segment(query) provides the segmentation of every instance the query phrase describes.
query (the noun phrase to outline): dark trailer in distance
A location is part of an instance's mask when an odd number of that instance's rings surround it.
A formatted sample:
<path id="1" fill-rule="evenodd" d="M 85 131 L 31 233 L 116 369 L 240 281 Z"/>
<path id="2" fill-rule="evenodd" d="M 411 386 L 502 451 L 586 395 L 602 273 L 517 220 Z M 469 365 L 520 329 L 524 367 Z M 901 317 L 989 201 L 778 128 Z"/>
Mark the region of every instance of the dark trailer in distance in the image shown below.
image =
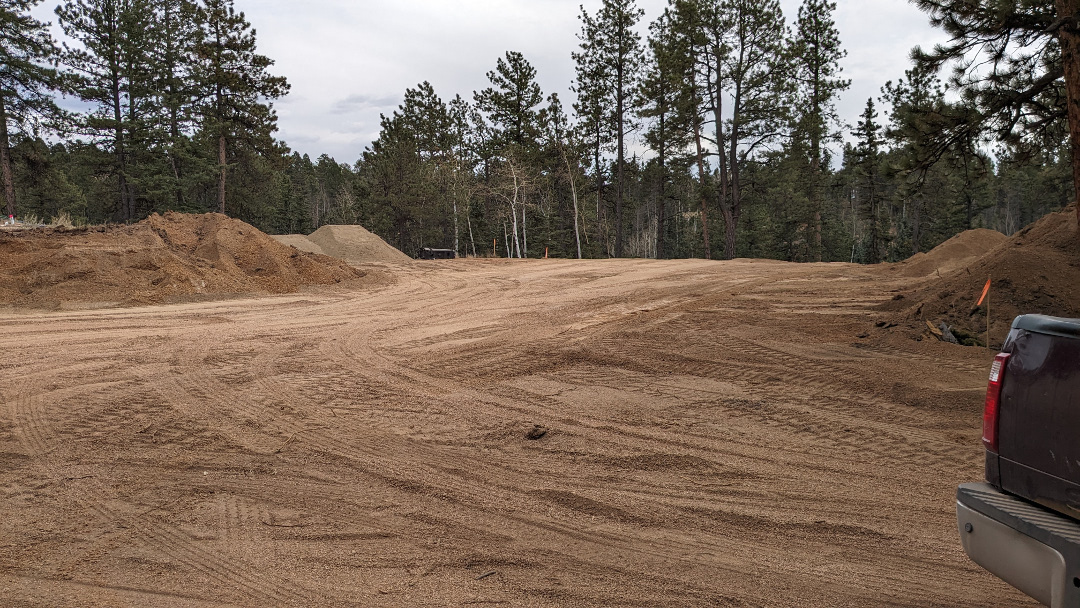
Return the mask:
<path id="1" fill-rule="evenodd" d="M 442 259 L 456 259 L 456 252 L 451 249 L 435 249 L 426 247 L 421 249 L 417 258 L 427 260 Z"/>

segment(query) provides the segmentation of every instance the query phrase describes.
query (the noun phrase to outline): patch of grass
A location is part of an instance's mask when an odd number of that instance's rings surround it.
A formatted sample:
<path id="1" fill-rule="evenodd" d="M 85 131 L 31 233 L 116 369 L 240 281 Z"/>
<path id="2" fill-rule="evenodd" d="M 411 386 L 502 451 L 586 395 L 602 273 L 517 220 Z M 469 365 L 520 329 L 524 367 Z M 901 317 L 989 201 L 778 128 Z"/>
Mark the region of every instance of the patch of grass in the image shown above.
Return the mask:
<path id="1" fill-rule="evenodd" d="M 54 228 L 63 228 L 68 229 L 75 228 L 76 226 L 67 210 L 62 210 L 49 222 L 48 226 Z"/>

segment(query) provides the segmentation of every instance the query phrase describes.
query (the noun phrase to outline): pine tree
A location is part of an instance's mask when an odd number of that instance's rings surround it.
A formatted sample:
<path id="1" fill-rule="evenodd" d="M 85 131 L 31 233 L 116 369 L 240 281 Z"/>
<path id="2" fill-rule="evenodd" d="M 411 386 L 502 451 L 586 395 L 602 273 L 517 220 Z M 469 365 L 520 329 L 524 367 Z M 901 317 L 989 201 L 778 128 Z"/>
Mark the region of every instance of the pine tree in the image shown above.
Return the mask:
<path id="1" fill-rule="evenodd" d="M 880 126 L 875 122 L 878 117 L 872 98 L 867 100 L 867 104 L 853 134 L 857 139 L 857 143 L 850 154 L 856 177 L 854 197 L 858 214 L 863 216 L 866 233 L 864 262 L 872 264 L 880 262 L 884 259 L 885 241 L 885 233 L 880 212 L 882 193 L 880 169 L 881 153 Z"/>
<path id="2" fill-rule="evenodd" d="M 18 133 L 34 132 L 38 118 L 55 116 L 58 111 L 51 93 L 58 85 L 57 73 L 54 67 L 58 51 L 48 31 L 48 26 L 32 17 L 28 12 L 41 0 L 0 0 L 0 177 L 8 216 L 14 216 L 16 204 L 10 145 L 10 134 L 12 130 Z"/>
<path id="3" fill-rule="evenodd" d="M 934 72 L 950 64 L 953 69 L 949 84 L 961 93 L 959 109 L 942 118 L 936 137 L 929 139 L 923 164 L 932 164 L 954 148 L 957 141 L 971 141 L 989 133 L 1012 146 L 1051 149 L 1057 148 L 1056 135 L 1067 131 L 1071 142 L 1074 191 L 1080 191 L 1080 16 L 1080 0 L 1044 0 L 1024 2 L 972 2 L 968 0 L 914 0 L 915 4 L 930 15 L 932 24 L 943 29 L 950 37 L 950 41 L 927 52 L 916 48 L 912 56 L 924 69 Z"/>
<path id="4" fill-rule="evenodd" d="M 578 82 L 593 89 L 586 94 L 587 99 L 606 114 L 613 131 L 616 151 L 616 218 L 615 257 L 622 257 L 624 245 L 625 149 L 627 132 L 634 128 L 633 101 L 643 57 L 640 35 L 633 29 L 644 13 L 633 0 L 605 0 L 595 18 L 591 18 L 582 7 L 583 30 L 580 36 L 582 52 L 575 55 L 580 71 L 589 74 L 589 82 Z"/>
<path id="5" fill-rule="evenodd" d="M 545 172 L 552 176 L 552 183 L 557 182 L 557 175 L 564 174 L 570 189 L 573 221 L 574 244 L 577 258 L 582 259 L 580 212 L 577 185 L 577 179 L 580 172 L 579 153 L 576 147 L 570 127 L 559 96 L 553 92 L 548 99 L 548 105 L 541 113 L 549 159 Z"/>
<path id="6" fill-rule="evenodd" d="M 708 209 L 710 197 L 719 190 L 712 183 L 713 172 L 707 169 L 709 155 L 718 157 L 721 173 L 724 169 L 723 143 L 718 140 L 722 130 L 720 90 L 722 85 L 720 64 L 728 51 L 724 39 L 728 26 L 719 18 L 719 3 L 701 0 L 673 0 L 670 7 L 671 15 L 672 51 L 682 56 L 674 61 L 680 69 L 681 78 L 673 120 L 693 144 L 693 162 L 697 168 L 699 213 L 703 254 L 706 259 L 712 258 Z M 711 112 L 717 122 L 715 132 L 717 136 L 711 152 L 705 131 L 706 115 Z M 710 36 L 714 42 L 710 50 Z"/>
<path id="7" fill-rule="evenodd" d="M 492 85 L 474 94 L 474 100 L 478 108 L 487 114 L 495 129 L 496 147 L 516 146 L 523 151 L 534 151 L 540 134 L 539 113 L 538 107 L 543 101 L 544 97 L 539 85 L 535 82 L 536 70 L 519 52 L 507 51 L 504 58 L 498 58 L 496 69 L 486 74 Z"/>
<path id="8" fill-rule="evenodd" d="M 699 0 L 687 3 L 694 8 L 684 20 L 697 31 L 692 50 L 695 68 L 688 85 L 694 88 L 695 106 L 689 109 L 698 142 L 699 173 L 705 174 L 705 163 L 700 159 L 706 155 L 716 155 L 718 162 L 718 187 L 715 192 L 725 224 L 724 255 L 728 260 L 735 256 L 736 238 L 745 195 L 743 172 L 749 162 L 778 140 L 783 126 L 788 120 L 793 83 L 787 45 L 789 36 L 778 0 Z M 712 123 L 711 151 L 705 151 L 699 141 L 706 138 L 698 131 L 708 122 Z"/>
<path id="9" fill-rule="evenodd" d="M 686 103 L 687 90 L 683 83 L 683 79 L 690 69 L 685 39 L 676 32 L 672 8 L 669 7 L 650 27 L 650 35 L 648 40 L 649 54 L 640 85 L 638 107 L 638 112 L 641 117 L 652 121 L 644 136 L 645 141 L 657 155 L 657 165 L 659 172 L 657 187 L 657 219 L 656 258 L 666 257 L 665 236 L 667 229 L 667 198 L 666 187 L 671 178 L 668 165 L 671 158 L 685 148 L 689 143 L 685 130 L 680 130 L 675 122 L 678 108 Z"/>
<path id="10" fill-rule="evenodd" d="M 189 173 L 197 173 L 202 169 L 190 141 L 194 125 L 194 99 L 197 93 L 193 76 L 196 43 L 200 36 L 196 17 L 198 6 L 193 0 L 156 0 L 155 15 L 152 33 L 152 58 L 156 67 L 152 76 L 153 88 L 157 101 L 154 108 L 153 143 L 168 165 L 160 179 L 165 182 L 164 189 L 171 192 L 169 197 L 179 210 L 187 206 L 183 190 L 190 180 Z"/>
<path id="11" fill-rule="evenodd" d="M 885 84 L 882 100 L 890 106 L 889 123 L 884 133 L 894 143 L 890 163 L 890 169 L 897 184 L 896 201 L 890 211 L 890 220 L 900 233 L 894 241 L 899 257 L 906 257 L 922 250 L 924 238 L 924 217 L 927 210 L 927 194 L 940 194 L 941 183 L 935 186 L 931 182 L 941 177 L 941 171 L 947 172 L 948 162 L 944 163 L 934 171 L 939 162 L 977 155 L 978 141 L 976 132 L 965 129 L 952 133 L 946 142 L 939 138 L 950 126 L 969 119 L 972 109 L 962 103 L 954 104 L 946 100 L 944 87 L 934 67 L 918 61 L 913 67 L 905 72 L 905 78 Z"/>
<path id="12" fill-rule="evenodd" d="M 236 12 L 231 0 L 205 0 L 205 4 L 199 11 L 200 40 L 195 44 L 196 60 L 193 77 L 198 89 L 196 110 L 201 129 L 216 143 L 218 163 L 218 211 L 226 213 L 226 183 L 229 141 L 234 146 L 261 153 L 276 155 L 281 153 L 272 135 L 277 129 L 277 117 L 271 102 L 289 93 L 289 85 L 284 77 L 272 76 L 268 71 L 274 62 L 256 51 L 256 33 L 247 21 L 243 12 Z"/>
<path id="13" fill-rule="evenodd" d="M 822 247 L 821 238 L 824 201 L 824 174 L 827 170 L 825 143 L 839 141 L 840 135 L 836 128 L 840 122 L 835 110 L 835 101 L 839 94 L 850 86 L 850 81 L 837 77 L 842 70 L 838 62 L 847 54 L 842 48 L 832 15 L 837 5 L 827 0 L 805 0 L 799 9 L 793 50 L 800 103 L 795 136 L 808 139 L 809 145 L 809 187 L 814 229 L 814 252 L 816 261 L 821 261 Z"/>
<path id="14" fill-rule="evenodd" d="M 507 203 L 509 229 L 507 237 L 512 239 L 513 248 L 511 254 L 516 257 L 527 257 L 528 193 L 535 186 L 542 128 L 540 105 L 544 98 L 539 85 L 535 83 L 536 71 L 520 53 L 507 52 L 504 60 L 500 57 L 495 71 L 488 72 L 487 76 L 492 86 L 474 94 L 477 108 L 487 115 L 492 125 L 492 141 L 496 163 L 492 165 L 489 184 L 489 194 Z"/>
<path id="15" fill-rule="evenodd" d="M 590 151 L 596 200 L 595 204 L 596 234 L 607 243 L 604 216 L 605 163 L 602 155 L 610 149 L 614 138 L 607 114 L 606 96 L 608 91 L 606 71 L 600 60 L 599 41 L 601 36 L 598 24 L 582 6 L 580 15 L 582 30 L 578 35 L 581 51 L 571 53 L 575 64 L 575 79 L 571 87 L 577 98 L 573 105 L 577 121 L 577 130 L 582 141 L 588 145 Z"/>
<path id="16" fill-rule="evenodd" d="M 145 124 L 142 119 L 147 113 L 150 100 L 148 71 L 150 64 L 147 32 L 150 28 L 152 13 L 148 0 L 71 0 L 56 9 L 59 21 L 66 35 L 79 43 L 80 47 L 68 48 L 64 54 L 64 63 L 73 70 L 74 91 L 81 99 L 92 104 L 92 109 L 80 118 L 78 127 L 83 133 L 104 144 L 113 156 L 113 172 L 116 176 L 120 217 L 126 221 L 134 219 L 136 212 L 131 158 L 134 141 L 142 137 Z"/>
<path id="17" fill-rule="evenodd" d="M 449 124 L 450 162 L 453 177 L 451 187 L 452 192 L 454 227 L 454 252 L 460 251 L 460 236 L 459 221 L 462 215 L 460 207 L 464 206 L 464 217 L 471 249 L 473 257 L 477 255 L 477 251 L 471 218 L 473 197 L 475 189 L 475 172 L 478 162 L 473 135 L 470 130 L 469 118 L 473 107 L 458 94 L 447 105 Z"/>

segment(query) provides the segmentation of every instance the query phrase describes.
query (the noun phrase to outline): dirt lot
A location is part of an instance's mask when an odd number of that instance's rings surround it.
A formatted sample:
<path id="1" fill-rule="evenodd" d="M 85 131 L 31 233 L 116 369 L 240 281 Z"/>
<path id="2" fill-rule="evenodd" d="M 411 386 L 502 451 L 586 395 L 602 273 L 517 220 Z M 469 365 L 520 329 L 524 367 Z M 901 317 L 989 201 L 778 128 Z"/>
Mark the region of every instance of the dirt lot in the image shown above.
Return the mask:
<path id="1" fill-rule="evenodd" d="M 741 261 L 457 261 L 375 268 L 395 279 L 361 287 L 310 287 L 298 294 L 137 308 L 47 312 L 8 309 L 0 325 L 0 601 L 5 606 L 355 605 L 360 606 L 1015 606 L 1033 603 L 965 559 L 954 528 L 954 486 L 981 478 L 981 406 L 990 352 L 915 339 L 901 328 L 877 329 L 875 307 L 918 280 L 884 268 Z"/>

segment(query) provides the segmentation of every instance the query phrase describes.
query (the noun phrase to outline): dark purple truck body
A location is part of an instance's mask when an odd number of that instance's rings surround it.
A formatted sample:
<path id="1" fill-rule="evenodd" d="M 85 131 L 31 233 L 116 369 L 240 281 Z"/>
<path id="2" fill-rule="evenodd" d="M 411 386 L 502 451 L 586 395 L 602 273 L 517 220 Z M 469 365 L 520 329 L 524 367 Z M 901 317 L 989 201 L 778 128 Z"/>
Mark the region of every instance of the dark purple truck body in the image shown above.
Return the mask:
<path id="1" fill-rule="evenodd" d="M 1065 320 L 1029 315 L 1018 319 L 1002 351 L 1011 353 L 1002 387 L 999 421 L 999 453 L 986 452 L 987 481 L 1005 491 L 1043 505 L 1075 518 L 1080 518 L 1080 320 Z"/>
<path id="2" fill-rule="evenodd" d="M 1001 352 L 1011 355 L 1004 368 L 997 419 L 997 451 L 986 450 L 985 483 L 961 485 L 957 493 L 958 528 L 966 552 L 974 561 L 1048 606 L 1080 606 L 1080 414 L 1080 320 L 1028 315 L 1017 318 Z"/>

